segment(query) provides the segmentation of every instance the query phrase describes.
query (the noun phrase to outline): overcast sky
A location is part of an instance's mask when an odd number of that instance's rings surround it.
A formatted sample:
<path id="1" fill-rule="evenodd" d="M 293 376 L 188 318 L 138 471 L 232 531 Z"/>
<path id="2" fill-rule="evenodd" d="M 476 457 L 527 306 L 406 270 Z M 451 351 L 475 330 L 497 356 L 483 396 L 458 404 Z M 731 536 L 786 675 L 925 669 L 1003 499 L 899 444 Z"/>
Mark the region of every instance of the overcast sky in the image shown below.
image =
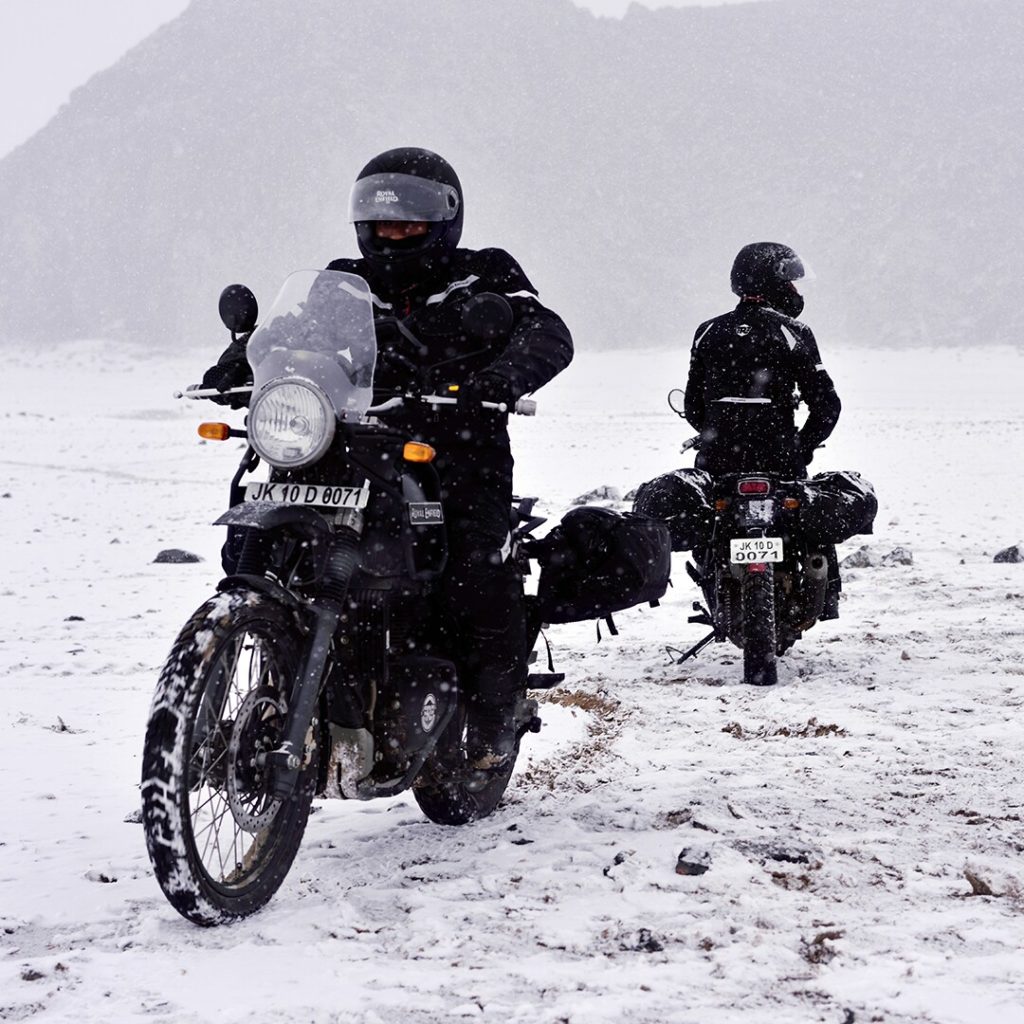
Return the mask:
<path id="1" fill-rule="evenodd" d="M 127 50 L 164 23 L 179 15 L 188 5 L 188 0 L 0 0 L 0 159 L 44 125 L 67 99 L 71 91 L 97 72 L 115 63 Z M 602 15 L 622 16 L 631 0 L 573 0 L 579 5 Z M 644 0 L 648 7 L 740 2 L 744 0 Z"/>

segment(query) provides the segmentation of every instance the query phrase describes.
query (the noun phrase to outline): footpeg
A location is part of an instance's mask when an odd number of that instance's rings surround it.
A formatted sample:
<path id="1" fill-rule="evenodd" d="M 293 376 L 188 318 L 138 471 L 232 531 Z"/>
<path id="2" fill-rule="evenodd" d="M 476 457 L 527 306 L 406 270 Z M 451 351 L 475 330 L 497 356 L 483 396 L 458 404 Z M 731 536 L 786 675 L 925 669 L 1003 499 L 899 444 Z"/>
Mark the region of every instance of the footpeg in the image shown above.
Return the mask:
<path id="1" fill-rule="evenodd" d="M 550 689 L 563 683 L 565 679 L 565 673 L 529 673 L 526 684 L 528 689 L 535 690 L 543 690 Z"/>

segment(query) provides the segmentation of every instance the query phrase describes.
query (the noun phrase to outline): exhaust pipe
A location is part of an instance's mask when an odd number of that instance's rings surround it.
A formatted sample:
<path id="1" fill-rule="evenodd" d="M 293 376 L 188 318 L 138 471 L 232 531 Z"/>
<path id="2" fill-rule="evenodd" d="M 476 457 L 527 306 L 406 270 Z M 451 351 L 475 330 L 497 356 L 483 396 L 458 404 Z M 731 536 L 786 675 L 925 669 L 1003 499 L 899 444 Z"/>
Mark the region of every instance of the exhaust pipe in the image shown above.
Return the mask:
<path id="1" fill-rule="evenodd" d="M 818 620 L 823 611 L 826 595 L 828 579 L 828 563 L 825 555 L 821 553 L 812 553 L 806 560 L 804 569 L 807 586 L 807 592 L 805 600 L 805 611 L 806 621 L 801 628 L 805 629 Z"/>

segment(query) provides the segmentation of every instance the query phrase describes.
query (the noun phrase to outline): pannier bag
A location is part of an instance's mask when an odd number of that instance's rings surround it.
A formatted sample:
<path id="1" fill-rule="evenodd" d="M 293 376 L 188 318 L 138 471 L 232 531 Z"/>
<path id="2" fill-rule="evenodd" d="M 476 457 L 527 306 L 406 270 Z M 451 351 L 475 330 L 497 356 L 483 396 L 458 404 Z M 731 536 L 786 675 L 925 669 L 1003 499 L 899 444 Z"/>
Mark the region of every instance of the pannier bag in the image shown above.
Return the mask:
<path id="1" fill-rule="evenodd" d="M 656 603 L 666 593 L 671 569 L 671 542 L 668 528 L 664 522 L 632 513 L 621 513 L 603 507 L 585 506 L 571 510 L 543 539 L 531 542 L 529 552 L 541 565 L 537 596 L 537 611 L 541 623 L 561 623 L 601 618 L 644 602 Z"/>

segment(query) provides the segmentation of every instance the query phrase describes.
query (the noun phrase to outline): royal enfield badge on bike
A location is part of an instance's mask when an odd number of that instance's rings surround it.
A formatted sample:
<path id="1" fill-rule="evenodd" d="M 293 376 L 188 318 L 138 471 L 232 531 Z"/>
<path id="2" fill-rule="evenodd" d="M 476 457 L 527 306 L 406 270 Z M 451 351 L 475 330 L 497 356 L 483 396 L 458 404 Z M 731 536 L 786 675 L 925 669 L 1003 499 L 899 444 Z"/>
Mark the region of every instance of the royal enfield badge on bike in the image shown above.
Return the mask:
<path id="1" fill-rule="evenodd" d="M 440 503 L 409 503 L 409 521 L 412 526 L 435 525 L 443 525 L 444 521 L 442 506 Z"/>

